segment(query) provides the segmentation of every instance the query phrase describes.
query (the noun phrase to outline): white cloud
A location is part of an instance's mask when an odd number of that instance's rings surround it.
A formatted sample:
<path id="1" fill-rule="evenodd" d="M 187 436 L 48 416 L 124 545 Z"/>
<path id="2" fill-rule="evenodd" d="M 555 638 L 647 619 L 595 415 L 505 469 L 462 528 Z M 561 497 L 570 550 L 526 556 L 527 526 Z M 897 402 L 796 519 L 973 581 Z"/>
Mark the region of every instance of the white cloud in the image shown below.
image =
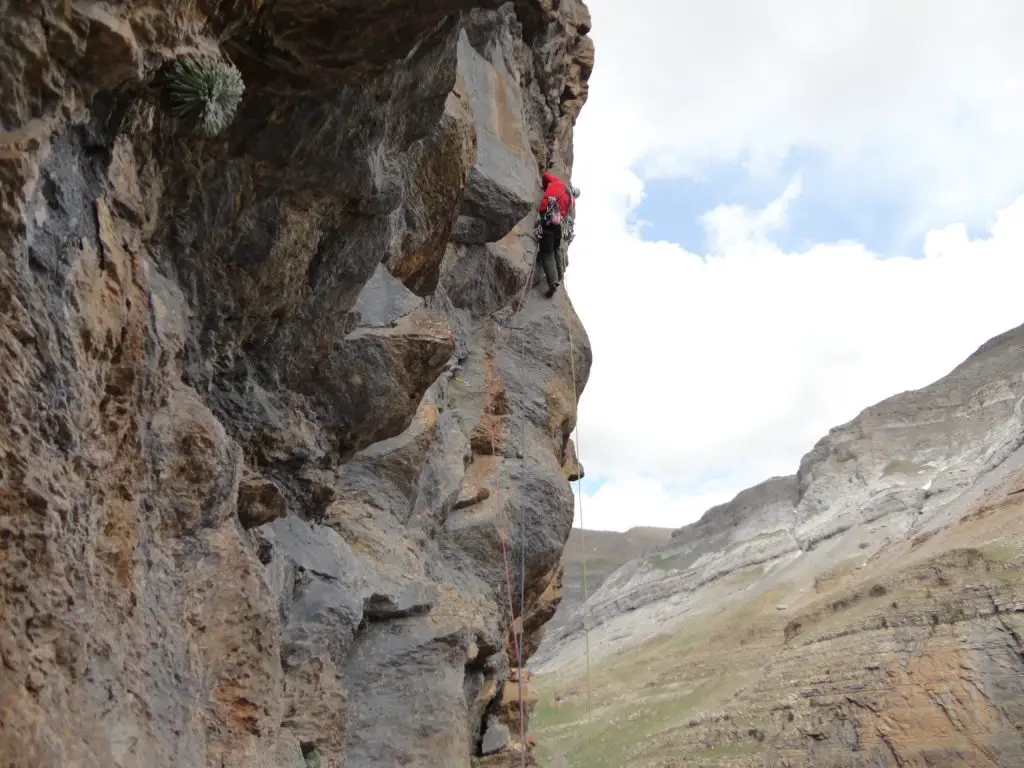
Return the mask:
<path id="1" fill-rule="evenodd" d="M 929 0 L 841 2 L 837 0 L 783 0 L 767 4 L 752 0 L 637 0 L 629 3 L 591 0 L 597 56 L 589 101 L 576 142 L 582 155 L 629 156 L 655 174 L 702 167 L 711 160 L 745 158 L 756 168 L 768 171 L 794 146 L 821 148 L 835 164 L 855 167 L 867 182 L 903 189 L 925 208 L 953 215 L 990 213 L 1016 193 L 1019 163 L 1006 162 L 1024 155 L 1019 137 L 1024 126 L 1024 51 L 1018 31 L 1024 28 L 1024 4 L 1009 0 Z M 580 167 L 589 184 L 596 173 Z"/>
<path id="2" fill-rule="evenodd" d="M 567 283 L 594 346 L 594 368 L 581 404 L 580 446 L 589 477 L 600 476 L 606 483 L 585 501 L 586 527 L 622 530 L 636 524 L 677 526 L 692 520 L 709 506 L 772 474 L 789 473 L 818 437 L 877 400 L 940 378 L 991 336 L 1024 321 L 1019 296 L 1024 280 L 1024 198 L 1012 202 L 1024 189 L 1024 50 L 1012 32 L 1024 28 L 1024 5 L 1016 2 L 875 2 L 723 0 L 719 3 L 676 0 L 591 0 L 597 58 L 589 102 L 577 126 L 575 182 L 584 188 Z M 642 176 L 671 175 L 737 158 L 751 158 L 757 172 L 772 172 L 775 162 L 793 147 L 815 147 L 836 165 L 851 164 L 870 182 L 895 186 L 913 206 L 906 228 L 920 234 L 918 258 L 882 259 L 857 243 L 822 243 L 800 252 L 786 252 L 773 242 L 802 187 L 797 176 L 779 199 L 759 212 L 721 205 L 704 216 L 711 252 L 692 254 L 676 244 L 643 242 L 625 222 L 642 194 Z M 1002 208 L 997 224 L 983 238 L 971 240 L 960 221 L 991 221 Z"/>
<path id="3" fill-rule="evenodd" d="M 787 187 L 780 197 L 761 210 L 752 212 L 742 206 L 734 205 L 721 205 L 703 215 L 703 221 L 709 235 L 710 249 L 713 254 L 728 254 L 734 256 L 740 253 L 745 253 L 747 245 L 751 243 L 762 245 L 766 243 L 767 235 L 785 228 L 789 204 L 798 198 L 801 190 L 801 181 L 798 175 Z"/>
<path id="4" fill-rule="evenodd" d="M 679 518 L 680 514 L 693 520 L 709 508 L 728 499 L 732 495 L 727 492 L 712 492 L 681 496 L 672 493 L 656 480 L 632 475 L 618 478 L 616 482 L 601 486 L 592 494 L 584 494 L 583 517 L 587 530 L 627 529 L 634 526 L 650 524 L 652 520 Z M 612 527 L 599 524 L 609 518 L 610 512 L 620 524 Z M 577 516 L 579 513 L 579 501 L 577 497 Z M 579 517 L 575 524 L 579 528 Z"/>

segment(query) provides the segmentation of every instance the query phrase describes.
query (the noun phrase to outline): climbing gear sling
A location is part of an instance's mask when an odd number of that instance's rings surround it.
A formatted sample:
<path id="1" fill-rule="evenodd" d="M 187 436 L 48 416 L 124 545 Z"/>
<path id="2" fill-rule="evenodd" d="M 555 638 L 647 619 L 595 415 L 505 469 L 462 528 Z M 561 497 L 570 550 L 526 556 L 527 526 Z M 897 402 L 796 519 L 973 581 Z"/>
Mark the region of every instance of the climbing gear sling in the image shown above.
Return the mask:
<path id="1" fill-rule="evenodd" d="M 563 220 L 561 209 L 555 196 L 546 197 L 547 203 L 544 210 L 541 215 L 541 221 L 544 226 L 560 226 Z"/>

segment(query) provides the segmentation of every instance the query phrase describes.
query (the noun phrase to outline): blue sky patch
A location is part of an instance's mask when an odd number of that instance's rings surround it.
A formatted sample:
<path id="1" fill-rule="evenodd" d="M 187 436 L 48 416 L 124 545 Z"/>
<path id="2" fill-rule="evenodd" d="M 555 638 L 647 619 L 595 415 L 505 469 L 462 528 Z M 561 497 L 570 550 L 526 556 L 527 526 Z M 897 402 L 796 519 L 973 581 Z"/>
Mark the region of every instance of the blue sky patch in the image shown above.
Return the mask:
<path id="1" fill-rule="evenodd" d="M 640 234 L 644 240 L 675 242 L 692 252 L 706 253 L 709 241 L 700 216 L 720 205 L 741 205 L 752 210 L 762 209 L 778 198 L 798 173 L 802 174 L 802 192 L 789 206 L 787 227 L 771 234 L 772 239 L 787 251 L 805 250 L 814 244 L 853 240 L 886 257 L 905 255 L 920 258 L 923 232 L 908 229 L 914 213 L 905 190 L 885 188 L 881 180 L 859 176 L 856 164 L 841 168 L 830 165 L 821 154 L 809 151 L 794 151 L 774 175 L 762 177 L 753 176 L 739 163 L 725 163 L 708 167 L 701 175 L 684 178 L 656 179 L 645 182 L 645 197 L 633 214 L 632 223 L 640 225 Z M 984 227 L 970 227 L 972 235 L 984 231 Z"/>
<path id="2" fill-rule="evenodd" d="M 584 478 L 579 481 L 581 490 L 588 495 L 594 495 L 601 487 L 607 483 L 608 478 L 604 476 L 590 472 L 586 472 L 586 468 L 584 467 L 586 473 Z"/>

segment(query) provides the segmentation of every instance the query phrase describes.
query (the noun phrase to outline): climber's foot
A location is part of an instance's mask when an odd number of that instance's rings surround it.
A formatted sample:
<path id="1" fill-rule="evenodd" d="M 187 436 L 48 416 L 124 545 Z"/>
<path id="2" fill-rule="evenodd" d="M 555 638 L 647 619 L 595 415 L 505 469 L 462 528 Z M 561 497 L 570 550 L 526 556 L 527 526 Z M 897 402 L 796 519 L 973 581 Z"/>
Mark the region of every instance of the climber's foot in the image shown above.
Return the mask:
<path id="1" fill-rule="evenodd" d="M 552 284 L 546 294 L 546 298 L 551 298 L 555 293 L 560 285 L 560 282 L 557 281 L 553 284 Z"/>

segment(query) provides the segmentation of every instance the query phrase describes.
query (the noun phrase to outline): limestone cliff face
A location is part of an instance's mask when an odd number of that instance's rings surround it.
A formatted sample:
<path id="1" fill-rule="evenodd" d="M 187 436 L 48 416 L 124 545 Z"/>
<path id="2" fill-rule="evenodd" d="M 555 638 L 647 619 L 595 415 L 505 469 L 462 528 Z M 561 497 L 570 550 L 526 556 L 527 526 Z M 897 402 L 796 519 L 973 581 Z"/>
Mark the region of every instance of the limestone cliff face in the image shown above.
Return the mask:
<path id="1" fill-rule="evenodd" d="M 662 679 L 636 679 L 635 687 L 672 685 L 673 695 L 705 688 L 714 693 L 697 697 L 670 747 L 682 766 L 685 755 L 703 754 L 701 765 L 846 766 L 1024 766 L 1024 578 L 1024 402 L 1024 325 L 990 341 L 946 377 L 925 388 L 888 399 L 833 430 L 804 457 L 795 476 L 773 478 L 708 511 L 700 521 L 675 531 L 671 542 L 615 571 L 591 598 L 591 647 L 597 664 L 615 665 L 614 651 L 682 633 L 691 643 Z M 546 639 L 533 663 L 539 673 L 570 669 L 583 653 L 582 619 L 578 611 Z"/>
<path id="2" fill-rule="evenodd" d="M 572 521 L 570 433 L 591 362 L 587 337 L 564 293 L 543 300 L 532 237 L 541 169 L 572 172 L 572 132 L 593 63 L 588 11 L 579 0 L 428 0 L 424 2 L 253 0 L 45 0 L 0 3 L 0 527 L 0 752 L 5 766 L 468 766 L 488 723 L 500 735 L 514 654 L 513 615 L 525 614 L 527 655 L 558 600 L 559 557 Z M 164 110 L 159 95 L 172 58 L 219 51 L 237 64 L 247 87 L 236 118 L 217 138 L 197 138 Z M 518 566 L 525 550 L 525 607 L 520 605 Z M 512 596 L 506 588 L 502 539 L 512 573 Z"/>

